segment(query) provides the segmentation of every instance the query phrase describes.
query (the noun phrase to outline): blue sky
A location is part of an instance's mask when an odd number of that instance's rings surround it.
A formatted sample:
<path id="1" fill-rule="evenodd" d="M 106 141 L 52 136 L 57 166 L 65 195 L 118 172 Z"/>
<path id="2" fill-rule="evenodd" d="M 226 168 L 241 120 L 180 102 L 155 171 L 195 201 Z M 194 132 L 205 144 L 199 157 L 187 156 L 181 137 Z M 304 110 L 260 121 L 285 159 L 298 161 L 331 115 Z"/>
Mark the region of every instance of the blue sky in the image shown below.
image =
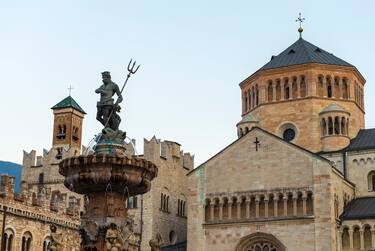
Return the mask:
<path id="1" fill-rule="evenodd" d="M 143 138 L 157 137 L 179 142 L 184 150 L 196 154 L 196 165 L 202 162 L 236 139 L 236 124 L 240 119 L 240 91 L 238 83 L 266 63 L 272 55 L 277 54 L 298 39 L 296 18 L 299 11 L 306 17 L 304 38 L 316 45 L 355 65 L 366 78 L 366 128 L 375 127 L 375 100 L 370 98 L 375 94 L 374 47 L 375 41 L 374 17 L 375 2 L 370 0 L 354 1 L 200 1 L 92 1 L 4 1 L 0 2 L 0 56 L 1 88 L 0 159 L 22 163 L 22 150 L 36 149 L 39 153 L 51 147 L 53 117 L 50 108 L 69 94 L 67 89 L 70 84 L 74 87 L 72 96 L 88 113 L 84 122 L 84 141 L 85 145 L 102 128 L 95 119 L 97 95 L 93 92 L 101 83 L 100 71 L 111 71 L 113 80 L 121 86 L 125 78 L 127 64 L 131 56 L 143 65 L 125 89 L 121 128 L 126 130 L 129 136 L 137 140 L 138 152 L 143 152 Z"/>

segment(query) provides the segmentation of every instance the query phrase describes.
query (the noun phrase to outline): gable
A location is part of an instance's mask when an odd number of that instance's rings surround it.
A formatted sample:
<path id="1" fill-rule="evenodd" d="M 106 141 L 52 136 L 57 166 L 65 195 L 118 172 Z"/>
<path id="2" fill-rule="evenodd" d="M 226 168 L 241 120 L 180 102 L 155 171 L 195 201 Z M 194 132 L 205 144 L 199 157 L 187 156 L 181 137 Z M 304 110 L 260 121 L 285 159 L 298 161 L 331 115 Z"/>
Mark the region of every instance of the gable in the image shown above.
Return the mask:
<path id="1" fill-rule="evenodd" d="M 277 137 L 259 128 L 255 128 L 246 135 L 236 141 L 204 164 L 205 180 L 205 187 L 206 193 L 231 192 L 241 191 L 279 189 L 290 187 L 307 187 L 313 185 L 313 168 L 317 161 L 324 163 L 328 167 L 330 166 L 328 161 L 295 145 L 288 143 Z M 257 138 L 261 144 L 256 152 L 255 142 Z"/>

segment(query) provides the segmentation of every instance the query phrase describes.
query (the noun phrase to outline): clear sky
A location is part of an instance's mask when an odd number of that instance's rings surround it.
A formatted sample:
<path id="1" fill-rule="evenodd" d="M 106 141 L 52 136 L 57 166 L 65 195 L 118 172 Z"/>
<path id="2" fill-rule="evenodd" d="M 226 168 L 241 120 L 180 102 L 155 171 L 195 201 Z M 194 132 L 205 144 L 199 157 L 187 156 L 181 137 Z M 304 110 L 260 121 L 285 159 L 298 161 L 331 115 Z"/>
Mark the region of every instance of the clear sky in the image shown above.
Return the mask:
<path id="1" fill-rule="evenodd" d="M 84 123 L 84 145 L 102 128 L 95 118 L 98 95 L 93 92 L 101 83 L 101 72 L 105 70 L 111 71 L 113 80 L 121 86 L 125 78 L 127 63 L 132 56 L 142 65 L 139 71 L 130 81 L 125 90 L 122 114 L 123 121 L 121 128 L 127 131 L 129 137 L 136 138 L 138 152 L 143 152 L 143 138 L 155 137 L 179 142 L 184 150 L 196 154 L 196 166 L 237 138 L 235 124 L 240 120 L 241 108 L 239 82 L 268 62 L 271 56 L 280 52 L 298 39 L 296 18 L 301 11 L 306 20 L 304 38 L 316 45 L 355 65 L 366 78 L 366 128 L 375 127 L 375 73 L 374 69 L 375 19 L 375 1 L 370 0 L 294 1 L 223 1 L 217 0 L 159 1 L 79 1 L 75 0 L 53 1 L 4 1 L 0 2 L 0 69 L 1 74 L 0 111 L 0 159 L 22 163 L 22 150 L 36 150 L 41 154 L 43 148 L 49 149 L 51 145 L 53 116 L 50 108 L 69 94 L 67 89 L 70 84 L 74 87 L 72 95 L 87 113 Z"/>

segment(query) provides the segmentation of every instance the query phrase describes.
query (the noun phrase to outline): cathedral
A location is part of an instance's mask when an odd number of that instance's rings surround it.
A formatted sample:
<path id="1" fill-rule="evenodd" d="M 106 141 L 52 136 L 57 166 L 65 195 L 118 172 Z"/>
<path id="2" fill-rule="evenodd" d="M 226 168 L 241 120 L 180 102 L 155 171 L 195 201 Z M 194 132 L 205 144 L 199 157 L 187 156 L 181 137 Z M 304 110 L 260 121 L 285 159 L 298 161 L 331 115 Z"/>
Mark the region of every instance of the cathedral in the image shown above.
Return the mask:
<path id="1" fill-rule="evenodd" d="M 143 195 L 132 196 L 124 201 L 127 205 L 132 234 L 127 240 L 127 251 L 144 251 L 151 250 L 149 242 L 158 235 L 162 240 L 162 251 L 366 251 L 375 250 L 375 129 L 365 129 L 364 85 L 365 79 L 356 67 L 302 38 L 302 31 L 300 27 L 300 38 L 286 49 L 240 83 L 242 104 L 241 119 L 236 126 L 238 138 L 204 163 L 194 169 L 194 155 L 183 151 L 179 143 L 155 138 L 144 140 L 143 155 L 137 152 L 134 140 L 126 144 L 126 154 L 151 161 L 158 167 L 158 177 L 152 181 L 151 191 Z M 82 145 L 83 120 L 86 113 L 70 95 L 69 96 L 52 107 L 54 119 L 52 134 L 52 146 L 39 157 L 34 150 L 24 153 L 21 188 L 18 194 L 14 192 L 14 177 L 3 175 L 0 181 L 0 223 L 2 230 L 1 250 L 12 251 L 47 251 L 51 242 L 52 226 L 56 227 L 65 251 L 76 251 L 80 249 L 80 217 L 85 210 L 85 197 L 70 191 L 64 184 L 64 178 L 59 172 L 59 163 L 65 158 L 89 153 L 90 149 Z"/>
<path id="2" fill-rule="evenodd" d="M 365 79 L 356 67 L 319 47 L 303 39 L 300 28 L 300 38 L 286 49 L 240 83 L 242 103 L 242 118 L 237 125 L 238 139 L 196 168 L 188 173 L 188 251 L 322 251 L 375 250 L 375 129 L 365 129 L 364 91 Z"/>

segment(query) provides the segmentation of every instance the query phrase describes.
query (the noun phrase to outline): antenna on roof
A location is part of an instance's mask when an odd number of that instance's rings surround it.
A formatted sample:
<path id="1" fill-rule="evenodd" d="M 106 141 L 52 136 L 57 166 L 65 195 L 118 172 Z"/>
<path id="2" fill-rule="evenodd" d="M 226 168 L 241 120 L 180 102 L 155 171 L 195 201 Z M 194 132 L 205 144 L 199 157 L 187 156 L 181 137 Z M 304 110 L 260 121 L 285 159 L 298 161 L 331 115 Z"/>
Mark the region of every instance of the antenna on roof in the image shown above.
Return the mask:
<path id="1" fill-rule="evenodd" d="M 300 26 L 298 30 L 300 37 L 301 39 L 302 37 L 302 31 L 303 33 L 302 22 L 306 21 L 305 20 L 305 18 L 302 18 L 301 13 L 299 13 L 299 17 L 296 19 L 297 20 L 295 21 L 300 23 Z"/>

